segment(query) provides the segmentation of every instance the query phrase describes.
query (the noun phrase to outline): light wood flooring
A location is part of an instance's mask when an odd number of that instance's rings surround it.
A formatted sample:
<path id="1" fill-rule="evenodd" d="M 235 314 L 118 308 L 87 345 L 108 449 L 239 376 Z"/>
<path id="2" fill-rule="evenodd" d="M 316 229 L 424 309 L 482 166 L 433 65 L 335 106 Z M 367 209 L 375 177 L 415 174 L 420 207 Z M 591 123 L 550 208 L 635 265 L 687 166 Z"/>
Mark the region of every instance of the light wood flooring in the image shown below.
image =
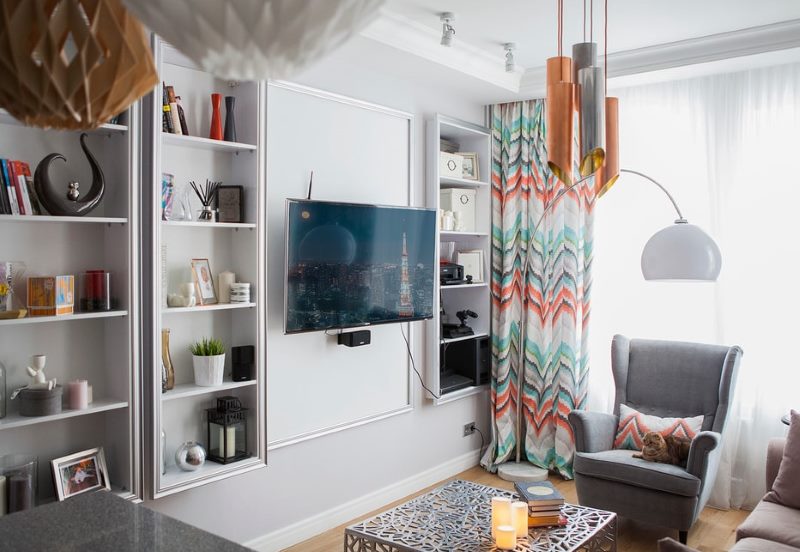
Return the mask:
<path id="1" fill-rule="evenodd" d="M 743 511 L 724 511 L 706 507 L 688 535 L 688 544 L 702 552 L 726 552 L 735 542 L 735 530 L 750 512 Z M 619 524 L 618 539 L 618 552 L 641 552 L 656 551 L 658 539 L 668 536 L 677 539 L 677 532 L 662 528 L 643 525 L 623 518 Z M 376 510 L 292 547 L 285 549 L 285 552 L 341 552 L 343 548 L 343 537 L 345 527 L 399 504 L 442 484 L 449 479 Z M 513 485 L 486 471 L 479 467 L 475 467 L 452 478 L 472 481 L 491 486 L 513 490 Z M 565 497 L 568 502 L 577 503 L 577 499 L 574 482 L 551 476 L 550 480 Z"/>

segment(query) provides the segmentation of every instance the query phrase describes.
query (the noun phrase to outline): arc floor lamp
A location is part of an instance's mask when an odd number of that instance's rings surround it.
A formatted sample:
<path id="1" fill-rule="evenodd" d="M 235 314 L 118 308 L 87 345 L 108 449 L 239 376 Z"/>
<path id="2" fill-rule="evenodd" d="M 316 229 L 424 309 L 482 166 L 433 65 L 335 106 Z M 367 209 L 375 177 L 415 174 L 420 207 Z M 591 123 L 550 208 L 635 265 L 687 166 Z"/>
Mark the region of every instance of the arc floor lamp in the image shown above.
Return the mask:
<path id="1" fill-rule="evenodd" d="M 674 198 L 665 187 L 652 178 L 640 172 L 621 168 L 619 172 L 637 175 L 652 183 L 662 190 L 675 208 L 678 217 L 673 224 L 660 230 L 650 238 L 644 247 L 641 258 L 641 268 L 645 281 L 716 281 L 721 269 L 721 252 L 714 240 L 698 226 L 690 224 L 684 217 Z M 517 435 L 516 460 L 498 465 L 498 475 L 506 481 L 539 481 L 547 478 L 549 471 L 523 460 L 521 452 L 524 444 L 522 405 L 522 392 L 524 385 L 524 369 L 528 298 L 524 291 L 531 257 L 529 243 L 522 279 L 523 285 L 521 322 L 519 330 L 517 404 Z M 564 195 L 592 178 L 591 174 L 582 178 L 561 190 L 545 208 L 530 235 L 532 239 L 550 211 Z"/>

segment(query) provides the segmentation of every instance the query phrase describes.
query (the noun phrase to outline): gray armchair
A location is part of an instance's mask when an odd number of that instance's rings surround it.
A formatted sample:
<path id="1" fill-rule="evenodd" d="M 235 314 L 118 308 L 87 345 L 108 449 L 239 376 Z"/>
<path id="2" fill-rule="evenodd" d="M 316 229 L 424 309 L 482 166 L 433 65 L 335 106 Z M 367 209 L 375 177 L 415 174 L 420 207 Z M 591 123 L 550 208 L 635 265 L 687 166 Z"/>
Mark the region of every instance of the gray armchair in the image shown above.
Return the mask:
<path id="1" fill-rule="evenodd" d="M 618 335 L 612 340 L 612 367 L 616 390 L 614 414 L 573 410 L 569 415 L 569 421 L 574 431 L 576 443 L 574 470 L 578 500 L 581 505 L 612 511 L 624 517 L 677 529 L 681 542 L 685 543 L 688 531 L 707 502 L 716 476 L 721 450 L 721 434 L 727 415 L 742 351 L 738 346 L 730 347 L 678 342 L 631 339 Z M 633 458 L 634 451 L 613 449 L 620 404 L 625 404 L 645 414 L 666 417 L 692 417 L 704 414 L 702 430 L 692 441 L 686 468 Z"/>

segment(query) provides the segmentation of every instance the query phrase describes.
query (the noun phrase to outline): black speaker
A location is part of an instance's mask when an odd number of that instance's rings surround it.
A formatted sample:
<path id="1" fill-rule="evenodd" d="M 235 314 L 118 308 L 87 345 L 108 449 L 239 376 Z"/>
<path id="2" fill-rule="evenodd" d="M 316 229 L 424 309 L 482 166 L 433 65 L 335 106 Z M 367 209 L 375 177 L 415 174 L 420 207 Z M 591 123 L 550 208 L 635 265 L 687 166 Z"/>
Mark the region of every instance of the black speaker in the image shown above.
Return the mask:
<path id="1" fill-rule="evenodd" d="M 350 347 L 356 347 L 370 344 L 371 340 L 371 332 L 368 330 L 362 330 L 358 331 L 348 332 L 338 334 L 338 344 Z"/>
<path id="2" fill-rule="evenodd" d="M 246 381 L 254 379 L 255 353 L 255 346 L 241 346 L 239 347 L 232 347 L 231 351 L 232 355 L 232 381 Z"/>
<path id="3" fill-rule="evenodd" d="M 490 382 L 491 372 L 491 355 L 490 340 L 488 336 L 484 336 L 476 339 L 477 355 L 477 379 L 478 385 L 488 384 Z"/>

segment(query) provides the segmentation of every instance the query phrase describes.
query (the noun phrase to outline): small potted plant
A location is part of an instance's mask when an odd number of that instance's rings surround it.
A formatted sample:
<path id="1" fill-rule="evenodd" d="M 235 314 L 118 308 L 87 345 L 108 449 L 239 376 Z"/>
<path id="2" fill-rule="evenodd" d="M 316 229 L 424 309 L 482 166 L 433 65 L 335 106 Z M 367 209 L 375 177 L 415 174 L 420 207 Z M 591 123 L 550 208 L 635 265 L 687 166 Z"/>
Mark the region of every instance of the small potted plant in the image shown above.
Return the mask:
<path id="1" fill-rule="evenodd" d="M 223 343 L 220 339 L 208 338 L 204 338 L 191 345 L 190 349 L 193 356 L 193 364 L 195 384 L 199 386 L 217 386 L 222 384 L 225 361 L 225 347 Z"/>

